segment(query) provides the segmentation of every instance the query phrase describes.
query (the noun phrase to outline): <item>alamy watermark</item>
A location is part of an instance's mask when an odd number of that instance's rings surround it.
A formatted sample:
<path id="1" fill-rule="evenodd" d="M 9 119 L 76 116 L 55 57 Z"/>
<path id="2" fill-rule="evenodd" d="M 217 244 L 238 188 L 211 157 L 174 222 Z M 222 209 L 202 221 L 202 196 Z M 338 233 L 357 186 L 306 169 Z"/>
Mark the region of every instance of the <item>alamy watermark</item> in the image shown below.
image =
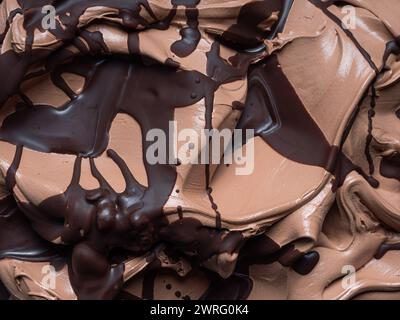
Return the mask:
<path id="1" fill-rule="evenodd" d="M 352 265 L 344 265 L 342 269 L 342 274 L 346 275 L 342 278 L 342 280 L 341 285 L 342 283 L 342 288 L 345 290 L 351 289 L 356 283 L 356 268 Z"/>
<path id="2" fill-rule="evenodd" d="M 355 7 L 350 5 L 345 5 L 347 6 L 342 7 L 341 11 L 344 16 L 342 18 L 342 28 L 348 30 L 355 30 L 357 26 L 357 20 L 356 11 Z"/>
<path id="3" fill-rule="evenodd" d="M 218 165 L 223 164 L 227 165 L 234 164 L 236 165 L 235 171 L 236 175 L 251 175 L 254 170 L 254 130 L 250 129 L 243 130 L 238 128 L 233 130 L 227 129 L 220 130 L 214 129 L 204 129 L 200 130 L 189 129 L 177 130 L 177 121 L 170 121 L 168 133 L 160 129 L 152 129 L 148 131 L 145 138 L 150 144 L 146 152 L 146 160 L 150 165 L 161 164 L 171 164 L 169 165 L 189 164 L 194 165 L 198 164 L 211 165 Z"/>

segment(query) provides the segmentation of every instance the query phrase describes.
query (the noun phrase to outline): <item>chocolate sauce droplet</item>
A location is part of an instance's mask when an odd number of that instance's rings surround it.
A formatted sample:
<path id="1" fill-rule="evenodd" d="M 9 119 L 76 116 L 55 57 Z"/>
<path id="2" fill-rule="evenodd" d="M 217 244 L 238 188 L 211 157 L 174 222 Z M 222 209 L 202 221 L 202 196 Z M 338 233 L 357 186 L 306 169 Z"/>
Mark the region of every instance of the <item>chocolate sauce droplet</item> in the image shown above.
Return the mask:
<path id="1" fill-rule="evenodd" d="M 380 166 L 380 171 L 381 175 L 387 178 L 400 180 L 400 154 L 398 153 L 394 153 L 394 154 L 382 158 Z"/>
<path id="2" fill-rule="evenodd" d="M 320 258 L 319 252 L 313 251 L 308 253 L 307 253 L 302 257 L 295 262 L 292 267 L 296 272 L 302 275 L 306 275 L 310 273 L 315 267 L 318 263 Z"/>

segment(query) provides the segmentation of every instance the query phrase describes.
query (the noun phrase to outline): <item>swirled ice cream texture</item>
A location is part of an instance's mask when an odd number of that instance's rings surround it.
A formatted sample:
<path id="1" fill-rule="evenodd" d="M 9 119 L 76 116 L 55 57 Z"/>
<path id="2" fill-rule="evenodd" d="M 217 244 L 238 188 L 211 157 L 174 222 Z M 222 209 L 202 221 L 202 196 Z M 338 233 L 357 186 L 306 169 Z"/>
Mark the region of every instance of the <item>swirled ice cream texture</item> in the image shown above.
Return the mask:
<path id="1" fill-rule="evenodd" d="M 312 1 L 204 1 L 66 1 L 57 10 L 57 30 L 41 29 L 41 6 L 12 0 L 1 2 L 0 29 L 2 35 L 1 74 L 9 77 L 0 92 L 0 167 L 2 173 L 0 235 L 0 278 L 11 296 L 21 299 L 342 299 L 398 298 L 400 284 L 397 278 L 399 214 L 399 98 L 399 29 L 396 6 L 390 1 L 346 1 L 355 8 L 356 29 L 342 29 L 343 3 Z M 235 164 L 208 167 L 204 165 L 152 166 L 145 162 L 146 132 L 153 128 L 168 128 L 168 120 L 176 120 L 179 128 L 254 129 L 254 173 L 237 177 Z M 49 266 L 55 269 L 56 288 L 47 287 L 42 272 Z M 354 280 L 347 285 L 349 267 L 354 269 Z"/>

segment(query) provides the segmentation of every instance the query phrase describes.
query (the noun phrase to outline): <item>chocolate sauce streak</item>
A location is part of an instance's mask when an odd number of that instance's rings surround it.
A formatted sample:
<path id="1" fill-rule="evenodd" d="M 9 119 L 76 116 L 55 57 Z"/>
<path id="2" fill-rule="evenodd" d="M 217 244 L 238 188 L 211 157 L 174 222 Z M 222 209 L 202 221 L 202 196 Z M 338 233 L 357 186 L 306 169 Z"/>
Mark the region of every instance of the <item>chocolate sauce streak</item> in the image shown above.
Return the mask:
<path id="1" fill-rule="evenodd" d="M 122 24 L 127 28 L 136 28 L 141 25 L 147 28 L 167 29 L 175 13 L 173 9 L 165 20 L 159 21 L 146 0 L 90 0 L 86 1 L 76 0 L 51 1 L 45 0 L 34 1 L 26 0 L 17 0 L 21 8 L 18 12 L 24 15 L 23 26 L 26 31 L 25 51 L 19 54 L 11 50 L 5 53 L 0 56 L 0 69 L 1 73 L 10 75 L 8 81 L 4 82 L 0 85 L 0 107 L 4 104 L 9 97 L 16 93 L 23 77 L 26 73 L 30 65 L 49 54 L 49 50 L 42 50 L 33 48 L 34 38 L 35 31 L 45 32 L 42 27 L 42 21 L 46 14 L 41 11 L 44 5 L 52 4 L 55 8 L 58 19 L 56 22 L 56 28 L 47 30 L 50 33 L 64 44 L 68 44 L 72 41 L 79 48 L 84 52 L 88 53 L 87 49 L 76 36 L 79 29 L 79 20 L 86 10 L 93 7 L 101 6 L 113 8 L 117 9 L 119 12 L 118 16 L 122 18 Z M 106 48 L 99 34 L 82 31 L 80 34 L 82 38 L 86 40 L 90 48 L 95 50 L 92 54 L 102 48 L 103 52 Z M 149 21 L 144 20 L 140 13 L 144 9 L 149 17 Z M 189 1 L 183 1 L 184 4 Z"/>
<path id="2" fill-rule="evenodd" d="M 10 294 L 2 282 L 0 280 L 0 301 L 3 300 L 9 300 L 10 298 Z"/>
<path id="3" fill-rule="evenodd" d="M 315 267 L 318 263 L 320 258 L 319 253 L 315 251 L 311 251 L 313 252 L 306 253 L 303 257 L 299 259 L 293 264 L 292 268 L 298 273 L 302 275 L 306 275 L 310 273 Z"/>
<path id="4" fill-rule="evenodd" d="M 262 138 L 273 149 L 285 157 L 299 163 L 323 168 L 335 176 L 334 190 L 341 186 L 346 176 L 353 170 L 358 172 L 373 186 L 377 186 L 377 181 L 365 174 L 361 168 L 353 164 L 341 151 L 337 146 L 330 145 L 323 133 L 308 112 L 291 84 L 283 72 L 276 54 L 266 59 L 249 73 L 249 89 L 244 110 L 237 126 L 238 129 L 254 129 L 256 135 Z"/>
<path id="5" fill-rule="evenodd" d="M 77 155 L 71 184 L 63 195 L 50 198 L 42 203 L 37 209 L 26 205 L 25 210 L 35 230 L 48 241 L 59 239 L 65 244 L 75 244 L 85 241 L 85 247 L 75 247 L 72 254 L 71 281 L 79 298 L 108 298 L 116 294 L 114 286 L 123 283 L 115 278 L 121 275 L 121 270 L 115 273 L 113 269 L 92 270 L 98 279 L 100 284 L 93 290 L 93 280 L 83 281 L 82 276 L 90 273 L 79 269 L 80 261 L 85 265 L 88 257 L 100 259 L 98 253 L 106 255 L 109 248 L 116 246 L 139 252 L 147 251 L 158 239 L 159 230 L 167 224 L 163 215 L 163 208 L 174 186 L 176 178 L 176 170 L 174 166 L 157 164 L 151 165 L 144 159 L 149 185 L 148 189 L 141 186 L 131 174 L 123 160 L 112 150 L 107 151 L 108 156 L 119 166 L 126 181 L 127 189 L 121 194 L 115 193 L 97 169 L 94 158 L 102 154 L 108 144 L 110 126 L 117 113 L 127 113 L 140 123 L 143 137 L 144 156 L 152 143 L 144 139 L 148 131 L 155 128 L 161 129 L 167 132 L 169 121 L 173 120 L 174 109 L 191 105 L 205 98 L 207 102 L 208 125 L 211 125 L 213 94 L 217 87 L 216 83 L 198 72 L 188 72 L 161 65 L 144 66 L 129 60 L 109 58 L 90 62 L 93 70 L 84 72 L 87 76 L 85 88 L 80 95 L 75 96 L 58 80 L 62 72 L 55 70 L 51 76 L 62 90 L 69 92 L 72 100 L 59 108 L 43 105 L 32 108 L 18 110 L 6 118 L 0 131 L 0 139 L 35 150 L 48 153 L 52 152 Z M 82 156 L 91 158 L 92 175 L 99 181 L 100 186 L 99 190 L 84 190 L 79 184 Z M 14 177 L 20 157 L 18 152 L 9 175 Z M 204 240 L 204 246 L 208 246 L 208 242 Z M 168 235 L 168 230 L 162 233 Z"/>
<path id="6" fill-rule="evenodd" d="M 221 214 L 218 210 L 218 206 L 215 201 L 212 195 L 213 189 L 209 186 L 210 182 L 209 172 L 210 170 L 208 165 L 206 168 L 206 178 L 207 184 L 206 189 L 209 200 L 211 204 L 211 206 L 214 211 L 216 215 L 216 227 L 217 229 L 221 229 L 222 227 Z"/>
<path id="7" fill-rule="evenodd" d="M 378 68 L 372 59 L 370 55 L 365 49 L 359 42 L 349 28 L 343 28 L 343 24 L 341 19 L 335 15 L 330 11 L 329 12 L 329 7 L 333 5 L 335 2 L 339 2 L 338 0 L 323 1 L 321 0 L 309 0 L 313 5 L 322 10 L 327 17 L 328 17 L 339 26 L 356 47 L 370 66 L 375 72 L 376 74 L 380 73 Z M 346 1 L 339 1 L 344 2 Z"/>
<path id="8" fill-rule="evenodd" d="M 382 259 L 385 255 L 387 253 L 390 251 L 400 251 L 400 243 L 396 243 L 392 244 L 382 244 L 379 248 L 377 252 L 374 257 L 376 259 Z"/>
<path id="9" fill-rule="evenodd" d="M 303 253 L 296 249 L 292 243 L 282 247 L 265 235 L 261 235 L 247 240 L 240 251 L 239 260 L 236 268 L 234 274 L 227 279 L 220 279 L 212 276 L 212 282 L 209 288 L 201 298 L 205 300 L 217 300 L 221 299 L 240 300 L 248 299 L 253 286 L 253 281 L 249 274 L 250 270 L 250 266 L 260 264 L 264 265 L 279 262 L 282 266 L 289 267 L 301 275 L 307 275 L 313 270 L 319 261 L 319 254 L 314 251 Z"/>
<path id="10" fill-rule="evenodd" d="M 283 0 L 283 4 L 282 5 L 281 10 L 278 21 L 277 22 L 272 28 L 272 32 L 267 36 L 267 39 L 271 40 L 276 37 L 279 33 L 283 32 L 284 27 L 286 23 L 287 19 L 289 15 L 294 2 L 294 0 Z"/>
<path id="11" fill-rule="evenodd" d="M 320 260 L 316 251 L 302 253 L 292 243 L 282 247 L 264 235 L 245 241 L 241 233 L 222 229 L 221 214 L 212 195 L 210 166 L 205 166 L 206 189 L 211 207 L 216 213 L 216 228 L 205 227 L 199 220 L 184 217 L 182 208 L 178 207 L 179 220 L 169 224 L 163 210 L 177 179 L 176 165 L 149 164 L 146 155 L 152 143 L 145 138 L 151 128 L 168 132 L 176 108 L 187 107 L 205 99 L 205 129 L 212 129 L 214 94 L 221 85 L 246 78 L 251 63 L 257 59 L 259 53 L 249 51 L 282 31 L 294 0 L 254 1 L 243 6 L 236 24 L 218 36 L 207 55 L 207 75 L 194 71 L 179 70 L 179 64 L 170 58 L 164 66 L 141 55 L 138 31 L 152 28 L 167 30 L 181 5 L 184 9 L 188 24 L 180 29 L 180 39 L 172 44 L 171 51 L 179 57 L 186 57 L 195 51 L 200 41 L 198 0 L 171 0 L 172 8 L 164 19 L 157 18 L 146 0 L 91 0 L 39 1 L 17 0 L 21 8 L 10 13 L 4 34 L 0 35 L 2 41 L 16 15 L 22 13 L 27 34 L 24 53 L 9 51 L 0 56 L 0 73 L 9 75 L 0 85 L 0 108 L 13 95 L 19 94 L 26 104 L 5 119 L 0 129 L 0 139 L 16 145 L 16 154 L 6 176 L 7 187 L 12 190 L 16 184 L 16 174 L 25 148 L 47 153 L 69 154 L 76 156 L 70 184 L 63 194 L 49 198 L 36 207 L 31 204 L 16 204 L 12 197 L 0 201 L 0 259 L 7 257 L 31 261 L 54 261 L 61 256 L 66 257 L 71 283 L 79 299 L 111 299 L 117 297 L 131 299 L 138 298 L 122 291 L 124 267 L 122 259 L 115 261 L 112 250 L 123 250 L 134 256 L 149 252 L 160 240 L 174 250 L 191 256 L 191 262 L 199 264 L 221 253 L 240 253 L 238 266 L 230 278 L 222 279 L 214 274 L 212 284 L 201 299 L 247 299 L 254 285 L 248 273 L 252 264 L 279 262 L 302 275 L 309 274 Z M 280 67 L 278 57 L 274 54 L 250 71 L 248 96 L 237 129 L 255 129 L 257 135 L 281 155 L 296 162 L 323 168 L 336 176 L 334 190 L 340 186 L 349 172 L 356 169 L 375 187 L 378 182 L 355 166 L 341 151 L 340 147 L 330 145 L 323 133 L 308 112 Z M 124 159 L 114 150 L 108 149 L 110 125 L 119 113 L 127 114 L 139 123 L 142 135 L 143 159 L 149 187 L 142 186 L 130 171 Z M 124 28 L 129 31 L 128 46 L 131 57 L 108 57 L 110 53 L 100 32 L 91 32 L 79 29 L 79 20 L 86 10 L 98 6 L 115 8 Z M 70 101 L 61 106 L 35 105 L 20 92 L 21 81 L 49 73 L 53 83 L 69 97 Z M 35 32 L 42 31 L 42 6 L 50 3 L 55 6 L 59 19 L 54 30 L 48 30 L 61 43 L 60 48 L 52 53 L 34 48 Z M 116 192 L 97 168 L 95 158 L 105 154 L 117 165 L 127 185 L 123 192 Z M 80 185 L 82 161 L 85 157 L 89 159 L 92 176 L 99 182 L 99 188 L 89 191 Z M 145 272 L 142 295 L 143 299 L 153 299 L 157 269 L 150 268 Z M 398 180 L 398 154 L 382 159 L 381 174 Z M 76 94 L 61 76 L 67 72 L 85 77 L 83 92 Z M 371 58 L 348 29 L 344 31 L 378 75 L 378 70 Z M 245 51 L 225 61 L 220 55 L 221 43 Z M 369 113 L 369 132 L 365 152 L 370 164 L 370 176 L 375 172 L 369 151 L 372 138 L 373 111 Z M 334 1 L 325 2 L 309 0 L 340 26 L 342 22 L 327 10 Z M 398 51 L 398 42 L 388 44 L 384 60 Z M 46 59 L 45 68 L 28 74 L 29 66 Z M 280 12 L 278 21 L 268 29 L 263 27 L 274 12 Z M 371 110 L 375 108 L 376 92 L 373 84 Z M 78 53 L 65 49 L 70 43 L 78 49 Z M 382 247 L 378 257 L 392 248 Z M 164 163 L 173 163 L 167 154 Z M 176 296 L 181 297 L 183 293 L 176 291 Z"/>
<path id="12" fill-rule="evenodd" d="M 0 43 L 1 45 L 4 41 L 6 35 L 10 28 L 10 26 L 12 23 L 17 14 L 21 14 L 23 13 L 21 9 L 17 8 L 17 9 L 12 10 L 9 15 L 6 22 L 5 30 L 0 35 Z"/>
<path id="13" fill-rule="evenodd" d="M 116 297 L 116 300 L 142 300 L 141 298 L 126 291 L 122 290 Z"/>
<path id="14" fill-rule="evenodd" d="M 381 175 L 387 178 L 400 180 L 400 155 L 399 153 L 395 153 L 391 155 L 386 157 L 383 157 L 380 166 L 380 171 Z"/>
<path id="15" fill-rule="evenodd" d="M 148 270 L 145 275 L 143 281 L 142 294 L 142 298 L 146 300 L 153 300 L 154 298 L 154 293 L 155 281 L 157 274 L 157 270 Z"/>
<path id="16" fill-rule="evenodd" d="M 7 172 L 5 181 L 6 185 L 6 186 L 9 190 L 13 190 L 16 184 L 16 175 L 17 169 L 18 169 L 22 158 L 23 148 L 21 145 L 17 145 L 15 155 L 13 161 L 10 166 Z"/>
<path id="17" fill-rule="evenodd" d="M 397 118 L 399 118 L 400 120 L 400 109 L 396 110 L 395 115 L 396 113 Z"/>
<path id="18" fill-rule="evenodd" d="M 248 276 L 238 273 L 236 273 L 227 279 L 223 279 L 217 278 L 213 279 L 211 284 L 207 291 L 201 296 L 200 300 L 234 300 L 234 301 L 247 299 L 250 294 L 253 287 L 252 280 Z"/>
<path id="19" fill-rule="evenodd" d="M 249 91 L 245 109 L 239 122 L 236 128 L 243 129 L 255 129 L 256 135 L 261 137 L 265 142 L 282 155 L 294 161 L 305 164 L 322 167 L 328 169 L 334 150 L 327 141 L 322 131 L 311 117 L 300 100 L 292 86 L 280 67 L 277 56 L 273 55 L 265 60 L 261 66 L 256 68 L 249 76 Z"/>
<path id="20" fill-rule="evenodd" d="M 233 82 L 245 78 L 251 61 L 257 57 L 257 53 L 253 54 L 246 54 L 240 57 L 238 56 L 228 61 L 227 61 L 220 56 L 220 50 L 221 44 L 217 41 L 212 44 L 210 51 L 207 54 L 207 75 L 215 82 L 215 86 L 219 86 L 223 84 Z M 212 208 L 216 215 L 216 228 L 220 229 L 222 227 L 221 214 L 218 210 L 218 205 L 216 204 L 212 195 L 211 181 L 210 164 L 205 164 L 205 171 L 206 191 Z M 213 129 L 212 124 L 213 105 L 214 95 L 212 91 L 205 98 L 206 111 L 205 118 L 206 121 L 205 128 L 209 130 Z M 210 150 L 210 145 L 212 140 L 212 136 L 210 136 L 206 148 Z"/>
<path id="21" fill-rule="evenodd" d="M 319 254 L 314 251 L 306 253 L 302 253 L 296 249 L 293 244 L 291 244 L 281 247 L 271 239 L 263 234 L 247 241 L 241 250 L 238 263 L 235 272 L 227 279 L 218 279 L 215 275 L 211 275 L 211 285 L 201 298 L 203 300 L 244 300 L 248 298 L 253 287 L 253 281 L 249 274 L 251 265 L 261 264 L 263 265 L 278 262 L 283 266 L 290 267 L 295 271 L 301 275 L 307 275 L 313 270 L 319 261 Z"/>
<path id="22" fill-rule="evenodd" d="M 0 73 L 9 75 L 7 81 L 2 81 L 0 87 L 0 106 L 2 107 L 9 97 L 18 92 L 20 84 L 27 70 L 30 60 L 23 55 L 19 55 L 13 51 L 10 50 L 0 55 Z"/>
<path id="23" fill-rule="evenodd" d="M 375 108 L 376 106 L 377 95 L 374 83 L 371 87 L 371 101 L 370 108 L 368 111 L 368 132 L 366 140 L 365 151 L 365 155 L 369 165 L 369 173 L 372 177 L 373 173 L 374 175 L 375 169 L 372 156 L 370 151 L 373 138 L 372 132 L 373 130 L 373 120 L 376 114 Z"/>
<path id="24" fill-rule="evenodd" d="M 30 221 L 29 221 L 18 207 L 15 201 L 12 197 L 8 197 L 0 201 L 0 259 L 6 258 L 10 258 L 28 261 L 49 261 L 56 257 L 57 247 L 45 241 L 32 229 Z"/>
<path id="25" fill-rule="evenodd" d="M 90 300 L 95 299 L 108 300 L 114 298 L 121 290 L 123 283 L 124 264 L 120 264 L 116 266 L 110 266 L 110 265 L 103 252 L 98 252 L 88 243 L 80 243 L 75 246 L 72 256 L 72 262 L 69 268 L 69 274 L 72 285 L 79 298 L 83 300 L 88 299 Z"/>
<path id="26" fill-rule="evenodd" d="M 182 28 L 180 31 L 181 39 L 173 43 L 171 47 L 171 51 L 181 58 L 186 57 L 193 53 L 197 47 L 198 43 L 200 42 L 201 36 L 200 32 L 198 28 L 199 24 L 198 20 L 199 12 L 196 7 L 200 2 L 200 0 L 171 0 L 172 4 L 175 8 L 178 6 L 185 6 L 185 11 L 187 19 L 187 27 Z"/>
<path id="27" fill-rule="evenodd" d="M 366 158 L 368 162 L 369 168 L 369 173 L 371 178 L 375 171 L 375 165 L 371 153 L 371 147 L 373 139 L 373 120 L 376 114 L 376 107 L 378 98 L 376 87 L 376 83 L 380 74 L 377 74 L 370 87 L 371 92 L 370 99 L 370 108 L 368 111 L 368 132 L 366 140 L 365 153 Z M 397 39 L 387 43 L 385 51 L 383 57 L 383 61 L 382 65 L 383 67 L 383 71 L 387 70 L 386 69 L 386 64 L 389 58 L 392 54 L 396 55 L 400 55 L 400 47 L 398 43 Z"/>
<path id="28" fill-rule="evenodd" d="M 210 62 L 224 65 L 224 69 L 234 72 L 212 80 L 197 72 L 179 71 L 175 68 L 154 64 L 147 67 L 134 61 L 121 58 L 97 59 L 85 59 L 64 65 L 75 54 L 62 48 L 49 57 L 44 73 L 49 72 L 55 85 L 65 92 L 71 101 L 57 108 L 47 105 L 37 105 L 33 108 L 20 108 L 5 120 L 0 130 L 0 139 L 18 145 L 17 153 L 8 173 L 8 185 L 11 189 L 15 184 L 15 174 L 21 159 L 23 147 L 42 152 L 77 155 L 70 185 L 64 194 L 46 200 L 37 207 L 25 204 L 23 208 L 33 227 L 44 239 L 74 246 L 69 271 L 72 284 L 79 298 L 109 299 L 116 295 L 122 284 L 123 264 L 111 267 L 107 260 L 108 253 L 112 247 L 122 247 L 136 253 L 146 251 L 158 240 L 161 228 L 165 237 L 170 236 L 162 209 L 176 181 L 176 168 L 169 165 L 151 165 L 144 159 L 149 185 L 148 189 L 141 186 L 131 174 L 123 160 L 112 150 L 107 151 L 108 156 L 118 165 L 125 178 L 127 187 L 121 195 L 115 192 L 97 170 L 94 159 L 106 151 L 111 124 L 117 113 L 127 113 L 140 123 L 142 132 L 144 156 L 151 143 L 144 139 L 148 131 L 155 128 L 167 131 L 169 121 L 173 120 L 174 109 L 191 105 L 202 99 L 206 101 L 206 127 L 211 128 L 214 94 L 219 85 L 246 76 L 247 65 L 240 66 L 240 74 L 215 52 Z M 72 40 L 82 55 L 103 55 L 108 53 L 101 34 L 97 32 L 78 31 L 79 18 L 89 7 L 101 5 L 117 8 L 125 27 L 134 29 L 139 25 L 150 27 L 138 14 L 144 8 L 154 20 L 152 26 L 165 29 L 175 14 L 177 5 L 186 5 L 188 27 L 181 30 L 182 39 L 174 44 L 173 48 L 179 56 L 185 56 L 194 51 L 199 40 L 197 1 L 174 1 L 174 8 L 163 22 L 157 21 L 146 1 L 75 1 L 55 2 L 58 16 L 64 27 L 58 23 L 56 29 L 51 31 L 55 37 L 65 43 Z M 42 15 L 39 4 L 21 1 L 25 28 L 27 32 L 26 53 L 19 55 L 11 51 L 0 57 L 0 70 L 6 73 L 10 64 L 17 70 L 16 75 L 2 91 L 1 102 L 5 102 L 10 96 L 18 91 L 19 84 L 26 73 L 29 65 L 40 58 L 33 48 L 35 30 L 41 30 Z M 100 188 L 96 190 L 85 190 L 79 185 L 82 157 L 89 157 L 93 176 L 99 181 Z M 84 91 L 77 96 L 61 77 L 66 72 L 78 74 L 86 78 Z M 129 48 L 132 53 L 139 53 L 138 37 L 129 35 Z M 232 250 L 228 244 L 232 236 L 227 236 L 215 252 L 223 249 Z M 204 240 L 202 246 L 207 246 L 209 242 Z M 206 232 L 204 237 L 213 237 Z"/>
<path id="29" fill-rule="evenodd" d="M 370 108 L 368 112 L 368 133 L 366 139 L 365 150 L 365 154 L 369 167 L 369 177 L 365 177 L 376 189 L 379 185 L 378 181 L 372 176 L 375 172 L 375 168 L 372 156 L 371 155 L 371 146 L 373 139 L 373 120 L 376 113 L 375 109 L 378 97 L 375 88 L 378 77 L 381 71 L 372 59 L 370 55 L 362 46 L 350 30 L 343 27 L 341 19 L 329 11 L 329 7 L 337 2 L 346 3 L 345 1 L 340 1 L 332 0 L 324 2 L 317 0 L 308 0 L 320 9 L 333 21 L 340 27 L 353 43 L 374 71 L 376 75 L 370 87 L 371 93 L 371 100 Z M 385 71 L 386 63 L 391 54 L 400 55 L 400 48 L 398 39 L 395 40 L 388 42 L 383 57 L 382 69 Z"/>
<path id="30" fill-rule="evenodd" d="M 279 0 L 266 0 L 262 1 L 249 2 L 241 8 L 237 22 L 217 38 L 221 43 L 240 51 L 255 47 L 260 45 L 274 33 L 278 32 L 279 27 L 283 27 L 280 24 L 277 29 L 277 23 L 271 27 L 272 31 L 261 27 L 267 23 L 273 13 L 280 13 L 285 12 L 285 16 L 288 10 L 286 8 L 291 1 Z"/>

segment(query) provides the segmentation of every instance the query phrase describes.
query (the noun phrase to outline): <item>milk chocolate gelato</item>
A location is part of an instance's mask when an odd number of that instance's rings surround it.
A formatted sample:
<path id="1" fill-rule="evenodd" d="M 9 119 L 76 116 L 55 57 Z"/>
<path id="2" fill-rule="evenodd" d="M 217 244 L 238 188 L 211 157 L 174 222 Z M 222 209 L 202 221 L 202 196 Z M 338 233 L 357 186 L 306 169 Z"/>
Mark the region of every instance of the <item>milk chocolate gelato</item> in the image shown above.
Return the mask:
<path id="1" fill-rule="evenodd" d="M 400 299 L 400 36 L 400 3 L 396 0 L 349 0 L 345 1 L 299 0 L 2 0 L 0 8 L 0 299 L 47 299 L 51 300 L 100 299 L 233 299 Z M 227 145 L 217 144 L 213 136 L 226 131 L 231 139 Z M 170 140 L 171 132 L 186 138 L 189 131 L 198 138 Z M 229 151 L 237 161 L 223 162 Z M 154 133 L 166 133 L 164 141 Z"/>

